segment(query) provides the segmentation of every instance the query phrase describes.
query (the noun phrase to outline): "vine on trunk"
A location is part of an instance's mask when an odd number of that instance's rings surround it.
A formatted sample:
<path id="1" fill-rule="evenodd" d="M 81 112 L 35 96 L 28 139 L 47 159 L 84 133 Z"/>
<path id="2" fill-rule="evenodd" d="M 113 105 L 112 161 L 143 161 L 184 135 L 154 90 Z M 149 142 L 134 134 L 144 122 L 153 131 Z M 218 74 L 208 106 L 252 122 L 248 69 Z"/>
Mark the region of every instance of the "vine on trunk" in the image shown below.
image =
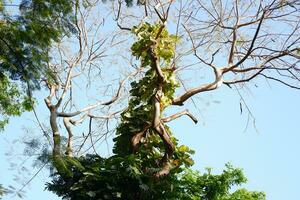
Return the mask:
<path id="1" fill-rule="evenodd" d="M 133 28 L 132 32 L 138 37 L 138 41 L 133 44 L 131 49 L 134 56 L 141 60 L 141 67 L 146 68 L 147 70 L 144 77 L 137 82 L 131 82 L 132 88 L 130 92 L 131 97 L 129 104 L 128 109 L 122 113 L 122 121 L 117 130 L 117 136 L 114 140 L 115 142 L 114 153 L 118 155 L 128 155 L 134 153 L 137 157 L 144 158 L 148 158 L 145 162 L 149 163 L 143 165 L 143 171 L 149 172 L 150 169 L 160 167 L 161 169 L 154 175 L 158 177 L 168 174 L 171 168 L 178 167 L 183 164 L 190 166 L 194 163 L 189 154 L 194 153 L 186 146 L 182 146 L 178 147 L 177 141 L 172 135 L 170 128 L 166 125 L 162 114 L 165 109 L 172 104 L 175 90 L 180 85 L 174 72 L 175 67 L 172 61 L 175 51 L 175 44 L 178 40 L 177 37 L 168 33 L 163 24 L 150 25 L 149 23 L 144 23 L 139 26 Z"/>
<path id="2" fill-rule="evenodd" d="M 132 46 L 132 54 L 141 60 L 141 67 L 146 70 L 144 77 L 131 83 L 130 98 L 128 107 L 121 115 L 121 122 L 117 129 L 113 151 L 115 155 L 103 159 L 97 155 L 88 155 L 80 157 L 70 157 L 54 156 L 54 165 L 58 171 L 52 175 L 52 182 L 47 184 L 47 189 L 66 199 L 77 200 L 115 199 L 138 200 L 176 200 L 180 199 L 195 200 L 237 200 L 241 199 L 258 200 L 266 200 L 263 192 L 250 192 L 244 189 L 239 189 L 232 193 L 228 190 L 232 187 L 247 182 L 241 169 L 236 169 L 227 163 L 225 170 L 219 175 L 212 175 L 208 169 L 203 175 L 188 168 L 194 163 L 190 156 L 195 153 L 184 145 L 179 146 L 176 138 L 172 136 L 171 130 L 165 123 L 184 115 L 188 116 L 197 124 L 197 120 L 186 110 L 164 118 L 163 113 L 167 107 L 172 105 L 175 90 L 179 85 L 174 71 L 175 67 L 172 63 L 174 55 L 175 44 L 179 39 L 168 33 L 163 24 L 152 25 L 145 23 L 133 28 L 132 32 L 139 38 Z"/>

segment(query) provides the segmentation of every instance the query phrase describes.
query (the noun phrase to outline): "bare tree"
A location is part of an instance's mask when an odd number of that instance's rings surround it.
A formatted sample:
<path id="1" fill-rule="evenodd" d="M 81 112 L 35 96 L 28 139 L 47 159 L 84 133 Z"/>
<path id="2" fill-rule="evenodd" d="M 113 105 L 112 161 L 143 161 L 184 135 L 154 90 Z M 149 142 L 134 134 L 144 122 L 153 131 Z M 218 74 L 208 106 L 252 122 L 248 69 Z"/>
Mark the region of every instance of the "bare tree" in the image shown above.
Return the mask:
<path id="1" fill-rule="evenodd" d="M 191 49 L 187 53 L 192 53 L 199 61 L 202 65 L 206 66 L 212 70 L 215 78 L 211 83 L 202 85 L 189 90 L 185 93 L 174 99 L 174 105 L 181 105 L 188 99 L 194 95 L 203 92 L 216 89 L 222 84 L 229 86 L 236 85 L 244 85 L 256 77 L 261 76 L 284 84 L 295 89 L 299 89 L 299 81 L 298 77 L 299 69 L 299 1 L 213 1 L 207 2 L 195 1 L 190 4 L 181 5 L 183 11 L 181 15 L 184 22 L 181 27 L 185 31 L 185 35 L 191 43 Z"/>
<path id="2" fill-rule="evenodd" d="M 164 128 L 164 122 L 174 119 L 186 114 L 196 123 L 197 119 L 187 111 L 184 111 L 164 119 L 161 118 L 161 98 L 163 86 L 165 79 L 160 66 L 160 62 L 155 52 L 155 45 L 158 43 L 159 33 L 169 25 L 172 29 L 173 24 L 167 24 L 169 18 L 174 18 L 176 22 L 176 33 L 182 40 L 190 42 L 179 47 L 182 51 L 174 58 L 172 69 L 178 72 L 179 76 L 186 68 L 197 67 L 204 67 L 208 70 L 212 70 L 212 81 L 207 80 L 208 83 L 204 83 L 191 87 L 173 99 L 172 104 L 181 106 L 188 100 L 197 94 L 214 90 L 218 88 L 223 84 L 228 86 L 245 84 L 258 76 L 279 82 L 292 88 L 299 89 L 299 41 L 300 35 L 299 22 L 299 1 L 212 1 L 208 2 L 198 1 L 152 1 L 145 5 L 145 17 L 154 16 L 154 20 L 157 19 L 161 25 L 161 30 L 158 34 L 152 46 L 145 47 L 145 51 L 150 51 L 152 60 L 158 79 L 156 92 L 153 98 L 155 111 L 152 125 L 145 127 L 142 132 L 138 132 L 132 139 L 134 150 L 138 145 L 140 140 L 144 137 L 146 132 L 149 128 L 153 128 L 161 138 L 165 145 L 165 154 L 163 160 L 162 170 L 155 175 L 161 176 L 169 173 L 170 169 L 167 159 L 171 158 L 174 152 L 174 146 L 171 140 L 170 135 Z M 184 58 L 192 58 L 193 61 L 198 60 L 197 64 L 187 64 Z M 177 12 L 174 16 L 170 16 L 170 8 L 173 6 Z M 119 3 L 118 19 L 121 7 Z M 126 30 L 128 29 L 118 25 L 121 29 Z M 200 74 L 195 74 L 194 80 Z"/>
<path id="3" fill-rule="evenodd" d="M 283 84 L 292 88 L 299 89 L 299 45 L 300 41 L 299 22 L 299 1 L 245 1 L 241 0 L 229 1 L 145 1 L 141 7 L 129 9 L 125 7 L 125 3 L 120 0 L 110 4 L 106 8 L 112 12 L 116 25 L 109 34 L 105 34 L 105 17 L 101 21 L 93 16 L 99 10 L 97 1 L 91 2 L 87 8 L 81 7 L 76 8 L 76 38 L 58 43 L 53 52 L 55 60 L 48 64 L 54 75 L 51 79 L 44 79 L 50 95 L 44 100 L 50 113 L 50 123 L 53 136 L 53 155 L 60 155 L 61 149 L 59 124 L 58 119 L 62 117 L 64 126 L 68 136 L 66 155 L 72 156 L 74 151 L 72 146 L 73 136 L 72 126 L 82 123 L 85 119 L 89 118 L 89 132 L 79 141 L 77 152 L 83 147 L 88 137 L 92 140 L 92 122 L 97 119 L 101 119 L 107 122 L 118 115 L 124 107 L 118 110 L 112 109 L 112 105 L 116 103 L 118 108 L 122 101 L 122 92 L 126 86 L 126 80 L 135 76 L 143 71 L 134 60 L 121 52 L 118 57 L 118 63 L 129 63 L 132 67 L 124 75 L 120 73 L 118 83 L 114 85 L 111 97 L 103 98 L 96 94 L 96 99 L 93 104 L 86 106 L 75 104 L 74 93 L 80 93 L 80 97 L 84 93 L 75 89 L 76 79 L 81 81 L 83 76 L 87 84 L 87 88 L 91 88 L 90 83 L 96 80 L 92 75 L 98 70 L 115 70 L 105 66 L 99 69 L 100 63 L 107 63 L 108 57 L 114 47 L 128 48 L 125 41 L 132 26 L 140 23 L 158 21 L 161 25 L 161 30 L 168 28 L 175 29 L 175 33 L 183 42 L 176 44 L 178 52 L 173 60 L 173 68 L 179 76 L 188 76 L 187 68 L 200 68 L 205 71 L 212 71 L 212 78 L 206 78 L 207 83 L 196 85 L 186 84 L 190 89 L 179 89 L 183 92 L 173 99 L 172 105 L 182 105 L 195 95 L 217 89 L 223 84 L 231 87 L 235 85 L 243 86 L 260 76 Z M 154 50 L 156 42 L 154 40 L 154 46 L 144 47 L 152 52 L 151 59 L 156 63 L 155 68 L 160 81 L 157 84 L 154 105 L 156 109 L 151 127 L 160 135 L 166 146 L 165 163 L 172 156 L 174 148 L 169 135 L 162 124 L 187 114 L 196 123 L 195 117 L 186 110 L 162 119 L 160 108 L 160 95 L 165 78 Z M 134 150 L 145 134 L 147 128 L 132 139 Z M 104 87 L 104 91 L 110 87 L 101 80 L 100 87 Z M 103 116 L 91 113 L 97 109 Z M 168 173 L 169 169 L 165 169 L 159 175 Z M 114 72 L 118 73 L 123 70 L 119 68 Z M 83 87 L 82 81 L 79 87 Z M 196 79 L 199 74 L 195 73 Z"/>
<path id="4" fill-rule="evenodd" d="M 66 156 L 73 156 L 73 145 L 74 135 L 73 126 L 84 123 L 89 117 L 89 129 L 88 134 L 79 137 L 76 151 L 78 154 L 89 136 L 93 147 L 92 121 L 98 120 L 107 121 L 116 118 L 116 115 L 122 111 L 122 96 L 128 80 L 138 74 L 141 70 L 133 68 L 128 70 L 112 66 L 121 64 L 113 61 L 119 56 L 118 47 L 124 43 L 124 39 L 121 38 L 118 31 L 111 31 L 104 30 L 106 21 L 103 15 L 99 16 L 99 7 L 101 2 L 96 1 L 94 2 L 90 1 L 88 6 L 78 5 L 75 12 L 76 18 L 76 35 L 70 38 L 66 38 L 57 44 L 51 51 L 54 59 L 49 62 L 50 76 L 46 77 L 42 80 L 49 92 L 49 95 L 44 100 L 50 114 L 49 118 L 52 134 L 53 156 L 60 156 L 62 151 L 60 138 L 62 131 L 67 133 L 67 144 L 65 152 Z M 106 125 L 106 131 L 102 130 L 98 130 L 98 132 L 104 131 L 106 135 L 109 131 Z M 115 58 L 109 58 L 103 61 L 109 54 Z M 107 15 L 110 15 L 110 6 L 107 6 L 108 10 Z M 116 108 L 111 106 L 116 103 L 119 105 Z M 103 63 L 107 63 L 111 66 L 103 66 Z M 61 122 L 65 128 L 60 128 Z M 83 102 L 91 104 L 85 106 Z M 102 72 L 108 68 L 106 73 Z M 92 111 L 98 111 L 96 114 Z"/>
<path id="5" fill-rule="evenodd" d="M 51 51 L 53 59 L 49 61 L 50 77 L 44 77 L 43 82 L 50 94 L 44 100 L 49 111 L 49 118 L 52 134 L 53 156 L 61 156 L 61 133 L 66 133 L 68 139 L 65 152 L 66 156 L 77 156 L 85 146 L 84 154 L 91 149 L 97 154 L 95 144 L 106 139 L 109 134 L 114 133 L 115 123 L 112 129 L 107 126 L 110 122 L 117 119 L 125 108 L 128 101 L 129 80 L 134 80 L 144 73 L 144 69 L 136 59 L 130 54 L 130 45 L 132 41 L 130 34 L 133 27 L 145 22 L 154 23 L 159 23 L 161 30 L 168 29 L 181 40 L 176 45 L 176 51 L 170 67 L 182 81 L 182 86 L 177 92 L 172 101 L 172 106 L 182 106 L 197 95 L 217 89 L 224 85 L 230 87 L 242 88 L 255 82 L 259 77 L 281 83 L 291 88 L 300 89 L 299 75 L 300 49 L 300 2 L 296 0 L 270 0 L 266 1 L 258 0 L 212 0 L 208 1 L 194 0 L 189 1 L 179 0 L 152 0 L 140 1 L 140 6 L 127 8 L 123 0 L 113 1 L 103 5 L 101 1 L 82 1 L 76 10 L 76 36 L 59 41 Z M 189 117 L 197 124 L 197 119 L 187 110 L 182 111 L 165 118 L 160 107 L 161 100 L 162 86 L 165 80 L 160 63 L 154 50 L 161 32 L 159 32 L 152 45 L 145 47 L 145 51 L 150 51 L 156 73 L 159 78 L 153 100 L 154 111 L 152 123 L 145 127 L 141 132 L 137 132 L 131 140 L 133 150 L 137 151 L 140 142 L 149 128 L 153 128 L 165 144 L 165 152 L 162 162 L 162 170 L 155 175 L 160 176 L 168 174 L 170 170 L 168 161 L 174 152 L 174 145 L 170 139 L 170 135 L 164 127 L 165 123 L 185 115 Z M 88 126 L 83 135 L 74 132 L 74 126 L 80 124 Z M 201 74 L 210 74 L 200 81 Z M 97 134 L 93 128 L 97 121 Z M 87 139 L 91 140 L 87 146 Z"/>

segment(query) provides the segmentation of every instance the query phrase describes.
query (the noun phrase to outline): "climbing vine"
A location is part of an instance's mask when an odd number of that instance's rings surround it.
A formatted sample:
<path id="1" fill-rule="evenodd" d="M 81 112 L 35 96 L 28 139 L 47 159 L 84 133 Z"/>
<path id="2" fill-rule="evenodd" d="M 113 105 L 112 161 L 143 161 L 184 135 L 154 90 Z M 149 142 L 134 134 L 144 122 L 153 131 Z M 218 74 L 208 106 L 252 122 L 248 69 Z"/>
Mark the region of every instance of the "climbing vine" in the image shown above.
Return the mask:
<path id="1" fill-rule="evenodd" d="M 133 28 L 132 32 L 137 36 L 138 40 L 132 46 L 132 54 L 142 61 L 140 66 L 147 69 L 144 77 L 140 80 L 131 83 L 130 99 L 128 109 L 122 113 L 122 121 L 117 130 L 117 136 L 114 140 L 115 142 L 114 153 L 118 155 L 129 155 L 133 153 L 140 158 L 149 158 L 145 160 L 148 164 L 143 163 L 143 170 L 149 172 L 149 169 L 155 169 L 159 167 L 163 168 L 155 175 L 159 176 L 168 174 L 170 168 L 179 167 L 183 164 L 187 166 L 192 166 L 193 162 L 189 155 L 194 152 L 186 146 L 178 146 L 177 141 L 172 135 L 170 128 L 164 122 L 162 117 L 164 110 L 171 105 L 175 90 L 180 85 L 174 72 L 175 67 L 172 64 L 172 60 L 175 50 L 175 44 L 178 40 L 177 36 L 169 34 L 162 24 L 151 25 L 148 23 L 144 23 L 139 26 Z"/>
<path id="2" fill-rule="evenodd" d="M 53 156 L 53 163 L 57 170 L 52 176 L 52 182 L 47 184 L 47 189 L 66 199 L 92 200 L 97 199 L 149 200 L 153 199 L 176 200 L 180 199 L 195 200 L 265 200 L 265 194 L 258 192 L 250 192 L 244 189 L 240 189 L 232 193 L 228 192 L 232 186 L 239 185 L 247 181 L 240 169 L 236 169 L 228 164 L 221 175 L 212 175 L 209 169 L 202 175 L 188 168 L 194 164 L 191 155 L 195 152 L 184 145 L 179 146 L 177 140 L 172 134 L 171 130 L 166 123 L 183 115 L 187 115 L 196 123 L 198 122 L 187 110 L 164 118 L 164 112 L 166 108 L 172 105 L 175 91 L 179 84 L 174 71 L 175 67 L 172 61 L 175 51 L 175 43 L 179 41 L 176 36 L 169 34 L 163 24 L 155 24 L 143 23 L 131 30 L 137 37 L 137 41 L 131 46 L 132 54 L 140 60 L 141 67 L 146 71 L 144 75 L 140 80 L 131 82 L 130 98 L 127 109 L 121 115 L 121 122 L 117 128 L 113 151 L 114 155 L 108 158 L 102 158 L 97 155 L 88 155 L 76 158 L 58 155 Z"/>

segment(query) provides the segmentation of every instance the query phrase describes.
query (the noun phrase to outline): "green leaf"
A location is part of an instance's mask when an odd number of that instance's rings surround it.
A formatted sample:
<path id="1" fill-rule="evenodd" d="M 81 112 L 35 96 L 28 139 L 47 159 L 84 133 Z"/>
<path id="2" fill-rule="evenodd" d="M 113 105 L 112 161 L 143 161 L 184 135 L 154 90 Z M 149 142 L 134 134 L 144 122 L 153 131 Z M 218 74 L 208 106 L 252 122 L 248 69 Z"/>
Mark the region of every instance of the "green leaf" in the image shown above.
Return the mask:
<path id="1" fill-rule="evenodd" d="M 185 146 L 187 145 L 182 145 L 177 149 L 181 152 L 188 152 L 190 150 L 189 147 Z"/>

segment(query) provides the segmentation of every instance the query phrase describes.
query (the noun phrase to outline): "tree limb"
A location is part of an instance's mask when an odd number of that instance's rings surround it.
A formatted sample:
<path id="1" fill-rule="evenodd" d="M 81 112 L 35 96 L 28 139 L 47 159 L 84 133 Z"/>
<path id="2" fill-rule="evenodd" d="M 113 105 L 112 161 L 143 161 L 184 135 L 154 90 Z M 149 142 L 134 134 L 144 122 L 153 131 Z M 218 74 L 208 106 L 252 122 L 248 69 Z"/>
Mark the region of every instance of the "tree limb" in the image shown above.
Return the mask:
<path id="1" fill-rule="evenodd" d="M 168 117 L 162 119 L 161 118 L 162 122 L 166 123 L 176 119 L 184 115 L 186 115 L 192 119 L 195 124 L 199 123 L 198 122 L 198 121 L 186 108 L 186 110 L 179 112 Z"/>

